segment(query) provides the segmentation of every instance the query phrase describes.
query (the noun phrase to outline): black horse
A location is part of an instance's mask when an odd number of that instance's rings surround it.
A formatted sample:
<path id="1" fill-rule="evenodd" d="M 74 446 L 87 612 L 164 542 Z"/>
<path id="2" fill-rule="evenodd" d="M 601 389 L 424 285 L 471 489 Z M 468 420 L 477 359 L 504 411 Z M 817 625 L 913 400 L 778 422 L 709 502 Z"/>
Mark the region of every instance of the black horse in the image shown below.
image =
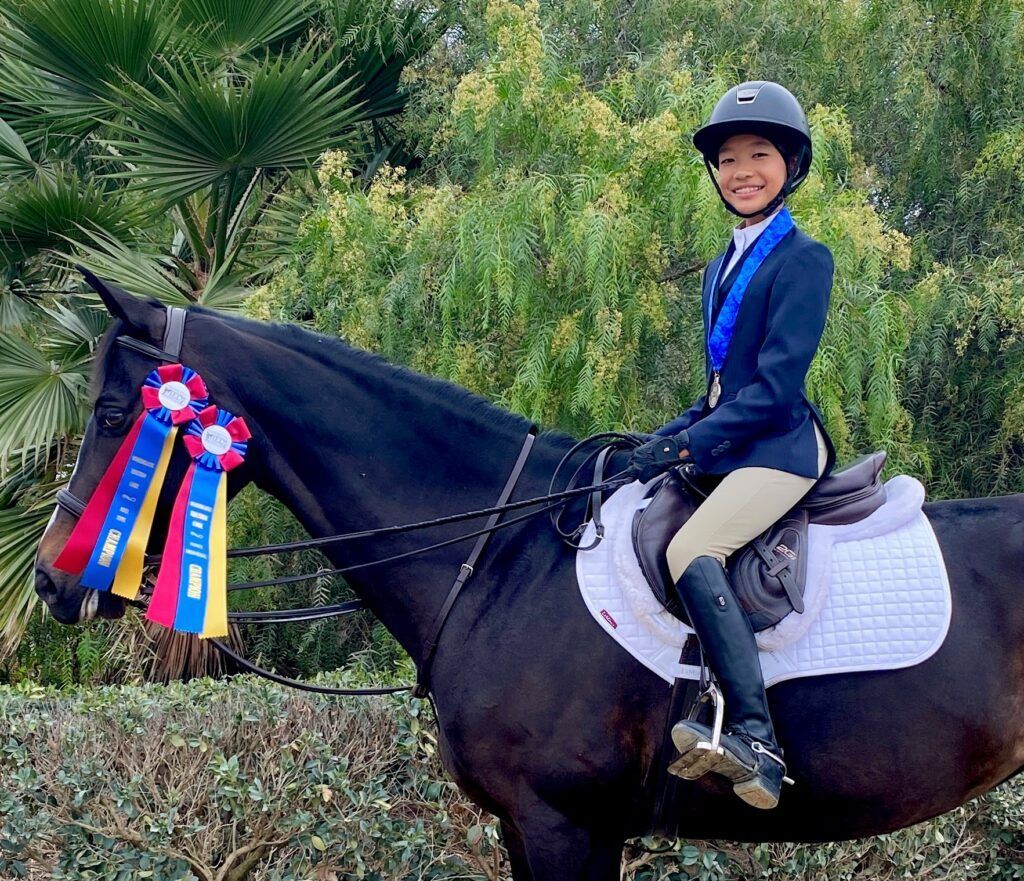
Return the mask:
<path id="1" fill-rule="evenodd" d="M 541 516 L 496 534 L 446 625 L 432 670 L 444 766 L 471 799 L 498 817 L 517 881 L 618 881 L 624 839 L 650 833 L 652 764 L 660 752 L 670 688 L 613 643 L 593 621 L 576 587 L 573 556 Z M 931 503 L 925 508 L 946 558 L 954 605 L 951 627 L 942 648 L 924 663 L 905 669 L 793 679 L 768 690 L 772 712 L 795 786 L 785 788 L 779 808 L 765 813 L 746 806 L 713 774 L 683 787 L 676 815 L 662 834 L 753 841 L 821 841 L 861 837 L 893 830 L 946 812 L 1009 778 L 1024 766 L 1024 495 Z M 185 326 L 182 362 L 201 372 L 217 405 L 244 415 L 254 434 L 246 464 L 230 475 L 233 493 L 249 480 L 284 502 L 313 536 L 428 519 L 493 504 L 521 448 L 528 422 L 444 381 L 427 378 L 330 339 L 289 326 L 256 323 L 192 308 Z M 160 346 L 166 310 L 108 285 L 100 294 L 117 321 L 98 354 L 96 403 L 70 490 L 87 500 L 139 407 L 139 387 L 155 362 L 147 355 L 110 342 L 123 332 Z M 468 549 L 460 544 L 351 577 L 353 586 L 414 659 L 419 660 L 432 622 Z M 61 511 L 42 539 L 37 562 L 37 590 L 58 620 L 70 624 L 93 615 L 121 617 L 124 601 L 108 593 L 87 592 L 51 565 L 74 521 Z M 546 432 L 537 440 L 515 498 L 543 495 L 555 465 L 574 441 L 566 435 Z M 382 549 L 328 551 L 339 565 L 382 553 Z M 427 542 L 421 534 L 389 541 L 388 554 Z M 430 534 L 431 541 L 459 534 L 466 526 L 449 526 Z M 176 480 L 173 473 L 161 505 L 166 513 Z"/>

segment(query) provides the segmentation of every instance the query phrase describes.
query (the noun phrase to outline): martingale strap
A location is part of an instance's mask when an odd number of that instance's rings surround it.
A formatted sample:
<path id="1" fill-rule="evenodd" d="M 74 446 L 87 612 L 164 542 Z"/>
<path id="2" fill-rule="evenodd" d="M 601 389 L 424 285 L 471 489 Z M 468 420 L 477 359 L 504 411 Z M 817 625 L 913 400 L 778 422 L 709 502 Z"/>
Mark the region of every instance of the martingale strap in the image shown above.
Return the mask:
<path id="1" fill-rule="evenodd" d="M 485 526 L 486 531 L 478 537 L 469 556 L 462 566 L 432 626 L 430 635 L 426 641 L 423 659 L 417 670 L 417 682 L 412 692 L 413 696 L 421 698 L 427 696 L 430 690 L 430 669 L 440 636 L 448 616 L 464 585 L 474 573 L 474 568 L 493 533 L 494 528 L 501 516 L 499 511 L 490 516 Z M 536 426 L 530 426 L 517 460 L 499 497 L 496 507 L 500 507 L 506 504 L 511 496 L 524 468 L 536 438 Z"/>

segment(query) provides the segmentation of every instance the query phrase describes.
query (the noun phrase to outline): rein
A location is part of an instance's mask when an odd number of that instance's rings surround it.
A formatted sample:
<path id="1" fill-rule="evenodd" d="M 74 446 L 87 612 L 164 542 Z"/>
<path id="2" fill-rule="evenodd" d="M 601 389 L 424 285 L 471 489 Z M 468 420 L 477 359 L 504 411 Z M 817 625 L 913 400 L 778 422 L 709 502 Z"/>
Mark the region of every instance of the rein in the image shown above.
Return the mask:
<path id="1" fill-rule="evenodd" d="M 559 535 L 575 549 L 588 519 L 593 516 L 598 535 L 588 549 L 599 543 L 605 532 L 600 520 L 602 494 L 633 481 L 633 476 L 623 472 L 606 481 L 602 476 L 606 461 L 615 449 L 630 449 L 643 441 L 638 436 L 611 432 L 595 435 L 578 442 L 565 454 L 554 471 L 547 495 L 509 503 L 536 439 L 536 427 L 531 424 L 516 461 L 494 506 L 417 522 L 278 544 L 227 550 L 228 558 L 256 557 L 320 547 L 341 542 L 400 534 L 489 516 L 484 527 L 453 538 L 383 558 L 317 572 L 248 583 L 228 583 L 228 589 L 236 591 L 281 585 L 342 574 L 367 567 L 393 562 L 476 538 L 473 548 L 458 573 L 430 628 L 422 661 L 417 663 L 417 679 L 414 686 L 380 687 L 345 689 L 314 685 L 268 671 L 243 658 L 223 642 L 213 637 L 208 640 L 240 667 L 276 683 L 311 692 L 332 695 L 380 695 L 412 690 L 414 697 L 426 697 L 430 690 L 430 669 L 444 626 L 461 590 L 473 574 L 492 534 L 497 531 L 521 523 L 548 512 Z M 238 623 L 290 623 L 342 616 L 367 609 L 364 600 L 352 600 L 331 606 L 309 607 L 267 612 L 228 612 L 228 620 Z M 123 334 L 115 338 L 115 343 L 169 364 L 178 362 L 183 338 L 186 310 L 168 305 L 162 349 Z M 564 465 L 586 445 L 605 438 L 611 441 L 590 454 L 573 474 L 563 491 L 551 492 Z M 585 495 L 589 496 L 583 523 L 568 533 L 561 526 L 561 515 L 567 501 Z M 64 488 L 55 495 L 59 507 L 79 518 L 87 504 Z M 595 484 L 586 486 L 576 485 L 588 464 L 596 458 Z M 536 510 L 502 521 L 505 513 L 537 506 Z M 146 565 L 160 563 L 161 555 L 145 555 Z M 125 598 L 126 603 L 145 609 L 148 604 Z M 151 594 L 153 589 L 144 587 L 141 592 Z"/>

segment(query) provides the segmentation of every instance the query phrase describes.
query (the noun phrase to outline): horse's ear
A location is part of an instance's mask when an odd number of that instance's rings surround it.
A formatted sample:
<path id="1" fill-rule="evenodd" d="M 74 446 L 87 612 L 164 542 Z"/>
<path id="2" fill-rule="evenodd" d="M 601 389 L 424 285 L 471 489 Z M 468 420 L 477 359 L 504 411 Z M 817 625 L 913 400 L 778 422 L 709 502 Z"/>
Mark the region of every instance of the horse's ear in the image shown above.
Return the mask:
<path id="1" fill-rule="evenodd" d="M 111 315 L 122 320 L 131 328 L 142 333 L 152 340 L 158 340 L 163 331 L 166 318 L 166 309 L 154 300 L 146 300 L 136 297 L 111 282 L 101 279 L 85 267 L 76 264 L 76 268 L 81 273 L 89 284 L 97 293 Z"/>

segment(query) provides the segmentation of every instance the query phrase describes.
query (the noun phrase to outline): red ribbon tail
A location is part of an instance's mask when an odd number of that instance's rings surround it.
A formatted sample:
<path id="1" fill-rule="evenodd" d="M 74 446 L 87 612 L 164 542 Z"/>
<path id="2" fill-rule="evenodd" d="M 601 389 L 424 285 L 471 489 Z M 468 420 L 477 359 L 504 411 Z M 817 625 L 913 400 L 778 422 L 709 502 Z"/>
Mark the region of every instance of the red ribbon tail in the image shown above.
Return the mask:
<path id="1" fill-rule="evenodd" d="M 177 610 L 181 569 L 186 510 L 195 468 L 194 462 L 189 468 L 184 478 L 173 507 L 166 540 L 153 594 L 146 612 L 146 618 L 169 628 L 173 627 Z"/>
<path id="2" fill-rule="evenodd" d="M 60 553 L 54 562 L 54 567 L 70 574 L 81 574 L 89 560 L 123 474 L 128 465 L 143 422 L 147 415 L 145 409 L 130 429 L 94 492 Z"/>

